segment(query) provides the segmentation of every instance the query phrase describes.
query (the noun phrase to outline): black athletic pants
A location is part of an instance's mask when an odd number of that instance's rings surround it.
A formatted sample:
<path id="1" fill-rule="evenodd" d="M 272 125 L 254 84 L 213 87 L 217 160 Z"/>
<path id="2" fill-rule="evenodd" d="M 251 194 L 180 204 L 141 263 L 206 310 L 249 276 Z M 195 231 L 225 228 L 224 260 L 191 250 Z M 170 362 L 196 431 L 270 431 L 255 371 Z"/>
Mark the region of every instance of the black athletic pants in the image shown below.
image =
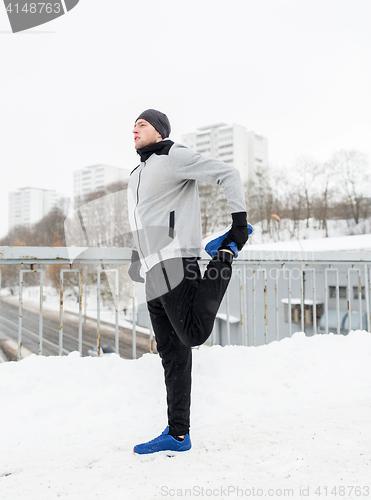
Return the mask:
<path id="1" fill-rule="evenodd" d="M 190 418 L 191 373 L 192 363 L 191 347 L 200 345 L 205 342 L 211 333 L 216 315 L 230 280 L 232 271 L 231 265 L 232 255 L 224 252 L 220 252 L 209 263 L 202 278 L 198 263 L 196 258 L 171 259 L 156 265 L 147 273 L 146 280 L 147 303 L 159 353 L 163 364 L 167 394 L 168 420 L 171 435 L 183 435 L 189 432 Z M 164 282 L 168 291 L 160 296 L 156 296 L 156 287 L 162 293 Z M 173 276 L 178 276 L 174 283 Z M 175 287 L 171 286 L 173 280 Z"/>

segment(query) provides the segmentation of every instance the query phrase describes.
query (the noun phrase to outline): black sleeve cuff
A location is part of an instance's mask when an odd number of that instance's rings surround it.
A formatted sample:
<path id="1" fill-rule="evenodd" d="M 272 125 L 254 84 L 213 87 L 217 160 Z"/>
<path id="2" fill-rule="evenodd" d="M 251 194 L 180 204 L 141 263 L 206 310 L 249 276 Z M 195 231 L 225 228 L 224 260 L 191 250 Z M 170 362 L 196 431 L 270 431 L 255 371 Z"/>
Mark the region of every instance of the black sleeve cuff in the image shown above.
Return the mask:
<path id="1" fill-rule="evenodd" d="M 235 226 L 247 226 L 247 213 L 245 212 L 236 212 L 238 213 L 233 213 L 231 214 L 233 223 L 232 225 Z"/>
<path id="2" fill-rule="evenodd" d="M 136 250 L 132 250 L 131 258 L 131 262 L 133 263 L 139 260 L 140 260 L 138 252 Z"/>

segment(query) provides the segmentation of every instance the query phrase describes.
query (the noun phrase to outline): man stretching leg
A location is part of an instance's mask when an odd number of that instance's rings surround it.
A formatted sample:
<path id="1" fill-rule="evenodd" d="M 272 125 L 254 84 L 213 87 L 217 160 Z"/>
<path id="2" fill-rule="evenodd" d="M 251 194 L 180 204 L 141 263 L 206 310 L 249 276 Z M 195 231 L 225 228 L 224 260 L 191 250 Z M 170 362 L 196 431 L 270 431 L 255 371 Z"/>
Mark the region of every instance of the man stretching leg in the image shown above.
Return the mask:
<path id="1" fill-rule="evenodd" d="M 134 446 L 134 454 L 147 454 L 161 451 L 174 452 L 187 451 L 192 447 L 189 433 L 192 355 L 191 347 L 201 345 L 210 336 L 217 312 L 231 278 L 233 260 L 245 244 L 252 229 L 247 223 L 246 207 L 241 179 L 238 170 L 226 163 L 197 153 L 168 139 L 171 131 L 170 123 L 166 115 L 154 109 L 148 109 L 139 115 L 133 129 L 135 147 L 141 161 L 131 174 L 128 188 L 129 196 L 129 216 L 135 244 L 132 254 L 129 274 L 133 281 L 145 282 L 140 273 L 142 266 L 146 276 L 146 299 L 159 353 L 163 364 L 167 396 L 168 424 L 163 433 L 154 440 Z M 197 185 L 197 181 L 221 185 L 231 211 L 232 222 L 231 227 L 205 240 L 205 249 L 212 258 L 202 277 L 198 264 L 201 254 L 201 213 Z"/>

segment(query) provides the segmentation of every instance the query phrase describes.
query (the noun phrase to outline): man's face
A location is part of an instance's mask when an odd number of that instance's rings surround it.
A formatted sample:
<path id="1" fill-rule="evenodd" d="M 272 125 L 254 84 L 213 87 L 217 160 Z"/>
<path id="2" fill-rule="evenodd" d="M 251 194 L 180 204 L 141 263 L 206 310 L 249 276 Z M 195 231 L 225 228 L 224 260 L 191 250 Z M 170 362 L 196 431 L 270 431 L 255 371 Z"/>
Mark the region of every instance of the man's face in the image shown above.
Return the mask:
<path id="1" fill-rule="evenodd" d="M 156 129 L 147 121 L 143 119 L 138 119 L 134 127 L 133 132 L 134 136 L 135 148 L 137 150 L 155 143 L 162 141 L 162 137 Z"/>

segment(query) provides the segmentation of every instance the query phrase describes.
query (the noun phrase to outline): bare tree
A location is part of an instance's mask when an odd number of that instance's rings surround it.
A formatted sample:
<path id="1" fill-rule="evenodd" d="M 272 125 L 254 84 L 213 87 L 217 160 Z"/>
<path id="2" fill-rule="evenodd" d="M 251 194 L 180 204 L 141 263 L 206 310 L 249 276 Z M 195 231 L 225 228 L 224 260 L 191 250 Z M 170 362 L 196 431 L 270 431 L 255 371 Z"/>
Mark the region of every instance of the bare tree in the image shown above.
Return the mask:
<path id="1" fill-rule="evenodd" d="M 231 219 L 230 212 L 231 212 L 226 201 L 222 188 L 218 185 L 212 185 L 204 183 L 198 183 L 198 187 L 200 199 L 202 230 L 202 234 L 206 236 L 218 229 L 221 229 L 229 224 Z"/>
<path id="2" fill-rule="evenodd" d="M 272 218 L 272 215 L 279 214 L 283 211 L 285 187 L 284 172 L 279 170 L 273 169 L 268 167 L 256 172 L 254 180 L 249 181 L 246 194 L 248 214 L 249 214 L 249 221 L 253 223 L 261 221 L 262 233 L 268 234 L 276 240 L 280 238 L 280 230 L 277 219 Z"/>
<path id="3" fill-rule="evenodd" d="M 19 225 L 14 227 L 9 231 L 7 235 L 3 237 L 0 241 L 0 246 L 31 246 L 35 245 L 34 241 L 34 237 L 32 229 L 28 226 Z"/>
<path id="4" fill-rule="evenodd" d="M 349 150 L 341 150 L 335 153 L 329 163 L 334 172 L 336 172 L 340 181 L 340 194 L 346 202 L 349 209 L 349 213 L 354 220 L 357 225 L 361 217 L 365 215 L 363 212 L 363 203 L 365 196 L 369 191 L 370 183 L 370 177 L 367 171 L 369 164 L 367 156 L 363 153 L 353 149 Z"/>
<path id="5" fill-rule="evenodd" d="M 286 210 L 289 215 L 290 220 L 292 221 L 292 225 L 289 230 L 291 237 L 296 238 L 300 238 L 300 221 L 304 219 L 304 198 L 300 191 L 296 191 L 291 185 L 292 190 L 290 190 L 290 185 L 288 185 L 288 190 L 286 194 Z"/>
<path id="6" fill-rule="evenodd" d="M 300 195 L 304 201 L 307 229 L 309 226 L 309 220 L 312 215 L 312 207 L 313 199 L 316 194 L 316 181 L 320 168 L 318 162 L 309 156 L 300 156 L 295 160 L 293 168 L 293 179 L 296 179 L 297 184 L 296 188 L 300 191 Z"/>
<path id="7" fill-rule="evenodd" d="M 322 229 L 325 229 L 325 237 L 329 236 L 327 223 L 329 218 L 331 218 L 330 212 L 334 199 L 338 178 L 337 174 L 334 170 L 330 162 L 326 162 L 320 167 L 318 174 L 316 205 L 317 205 L 316 216 L 321 222 Z"/>
<path id="8" fill-rule="evenodd" d="M 127 182 L 115 182 L 106 187 L 90 193 L 75 200 L 75 210 L 71 212 L 66 220 L 65 225 L 67 244 L 72 246 L 104 246 L 131 247 L 133 243 L 130 228 L 128 215 L 127 192 Z"/>
<path id="9" fill-rule="evenodd" d="M 267 204 L 271 203 L 270 195 L 271 187 L 269 181 L 269 171 L 267 167 L 256 172 L 254 179 L 249 181 L 247 198 L 249 217 L 252 222 L 261 222 L 262 228 L 262 232 L 268 232 L 267 210 Z"/>

